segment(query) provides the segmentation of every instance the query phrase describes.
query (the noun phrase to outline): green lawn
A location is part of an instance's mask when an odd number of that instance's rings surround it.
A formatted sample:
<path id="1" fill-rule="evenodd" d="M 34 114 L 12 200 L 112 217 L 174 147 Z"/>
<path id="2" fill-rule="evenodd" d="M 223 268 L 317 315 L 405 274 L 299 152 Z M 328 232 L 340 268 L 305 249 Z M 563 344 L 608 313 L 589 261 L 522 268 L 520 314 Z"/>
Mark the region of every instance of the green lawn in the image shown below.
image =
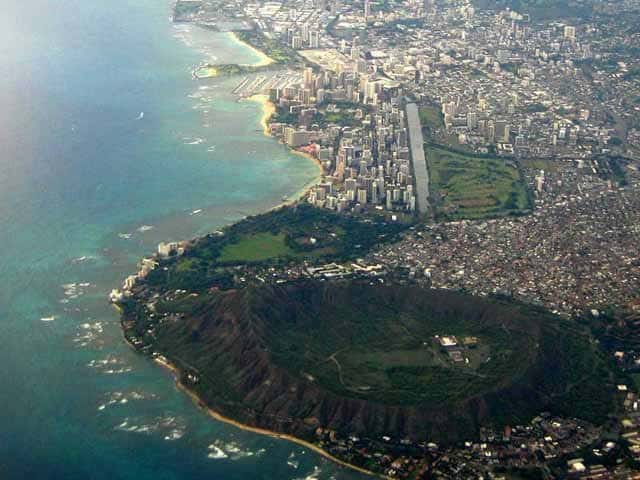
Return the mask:
<path id="1" fill-rule="evenodd" d="M 226 245 L 222 250 L 218 260 L 221 262 L 250 262 L 267 260 L 269 259 L 294 255 L 295 252 L 286 245 L 284 233 L 273 234 L 269 232 L 262 232 L 246 236 L 236 243 Z"/>
<path id="2" fill-rule="evenodd" d="M 339 214 L 323 209 L 315 208 L 304 204 L 283 208 L 243 220 L 226 228 L 222 234 L 202 236 L 183 257 L 168 259 L 165 268 L 156 269 L 146 278 L 150 285 L 165 285 L 171 289 L 183 289 L 191 291 L 202 291 L 214 285 L 229 287 L 235 274 L 232 267 L 248 263 L 281 264 L 294 259 L 303 259 L 313 262 L 345 261 L 364 256 L 369 249 L 383 242 L 393 241 L 401 231 L 407 228 L 407 224 L 396 222 L 373 221 Z"/>
<path id="3" fill-rule="evenodd" d="M 436 199 L 436 207 L 438 216 L 450 219 L 471 219 L 486 218 L 519 212 L 531 208 L 525 184 L 518 169 L 511 165 L 508 160 L 495 157 L 483 158 L 459 152 L 454 152 L 427 144 L 425 148 L 428 162 L 433 195 Z"/>

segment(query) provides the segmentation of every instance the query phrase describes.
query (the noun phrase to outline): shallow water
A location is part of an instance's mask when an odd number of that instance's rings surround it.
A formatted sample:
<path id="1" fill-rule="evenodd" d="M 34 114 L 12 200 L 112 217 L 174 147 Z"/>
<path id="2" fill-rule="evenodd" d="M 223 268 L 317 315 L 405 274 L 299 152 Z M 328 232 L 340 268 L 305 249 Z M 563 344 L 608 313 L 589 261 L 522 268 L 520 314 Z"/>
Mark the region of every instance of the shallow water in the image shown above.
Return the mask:
<path id="1" fill-rule="evenodd" d="M 278 203 L 283 195 L 292 195 L 316 175 L 316 167 L 260 133 L 260 106 L 253 102 L 237 103 L 229 92 L 238 80 L 193 81 L 189 70 L 202 60 L 249 63 L 256 60 L 254 53 L 230 41 L 226 34 L 216 34 L 169 22 L 170 7 L 165 1 L 81 1 L 9 0 L 0 16 L 0 275 L 0 365 L 0 478 L 164 479 L 195 478 L 232 479 L 359 478 L 298 446 L 238 430 L 208 418 L 176 389 L 168 372 L 130 350 L 122 339 L 116 311 L 107 303 L 107 293 L 135 269 L 136 262 L 160 241 L 193 237 Z"/>

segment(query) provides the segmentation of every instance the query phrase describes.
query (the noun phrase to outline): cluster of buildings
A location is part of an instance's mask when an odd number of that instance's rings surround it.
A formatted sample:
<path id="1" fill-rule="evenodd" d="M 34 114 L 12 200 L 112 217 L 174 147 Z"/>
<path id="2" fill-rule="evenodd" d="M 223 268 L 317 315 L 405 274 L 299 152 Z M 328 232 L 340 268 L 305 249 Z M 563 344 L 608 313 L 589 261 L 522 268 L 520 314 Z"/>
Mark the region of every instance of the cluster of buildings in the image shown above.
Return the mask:
<path id="1" fill-rule="evenodd" d="M 120 302 L 131 295 L 132 291 L 138 282 L 146 279 L 151 272 L 159 266 L 159 261 L 172 257 L 183 255 L 188 244 L 185 240 L 180 242 L 160 242 L 157 247 L 157 252 L 153 257 L 143 258 L 139 264 L 139 269 L 136 273 L 126 277 L 121 289 L 113 289 L 109 295 L 109 300 L 114 303 Z"/>
<path id="2" fill-rule="evenodd" d="M 501 11 L 476 8 L 470 0 L 435 2 L 431 0 L 411 0 L 383 3 L 366 0 L 292 0 L 244 2 L 237 0 L 204 0 L 199 2 L 181 2 L 201 5 L 191 20 L 204 24 L 227 25 L 250 25 L 268 37 L 296 50 L 323 69 L 336 68 L 336 74 L 353 71 L 374 82 L 383 80 L 400 82 L 405 92 L 422 102 L 434 105 L 442 112 L 445 122 L 440 137 L 474 151 L 497 150 L 509 154 L 555 157 L 559 155 L 588 155 L 619 147 L 616 140 L 638 131 L 640 118 L 637 50 L 640 42 L 632 21 L 640 10 L 636 2 L 590 2 L 596 14 L 584 19 L 556 19 L 542 22 L 524 13 L 506 9 Z M 317 60 L 317 56 L 340 58 L 332 66 Z M 385 99 L 369 99 L 371 105 L 382 105 Z"/>
<path id="3" fill-rule="evenodd" d="M 638 300 L 640 289 L 640 262 L 637 247 L 640 242 L 640 197 L 638 193 L 639 181 L 636 175 L 628 186 L 619 188 L 593 174 L 588 165 L 579 170 L 573 165 L 529 176 L 536 185 L 536 209 L 532 215 L 477 221 L 461 221 L 419 226 L 399 243 L 382 246 L 368 257 L 369 261 L 383 264 L 389 269 L 397 268 L 406 269 L 414 276 L 423 278 L 436 288 L 458 289 L 481 295 L 499 294 L 511 296 L 525 302 L 542 305 L 554 312 L 570 316 L 613 305 L 624 307 Z"/>
<path id="4" fill-rule="evenodd" d="M 630 24 L 623 17 L 637 15 L 638 4 L 619 5 L 617 15 L 570 23 L 563 21 L 537 22 L 527 16 L 511 10 L 496 11 L 475 9 L 467 2 L 449 2 L 412 24 L 369 28 L 358 35 L 359 49 L 367 60 L 369 68 L 401 83 L 408 93 L 423 102 L 434 106 L 443 114 L 444 126 L 435 133 L 438 140 L 477 152 L 494 151 L 505 154 L 554 158 L 565 155 L 580 157 L 615 148 L 619 137 L 625 137 L 628 127 L 638 123 L 638 108 L 633 103 L 640 91 L 637 79 L 637 49 L 639 40 L 637 35 L 626 35 Z"/>
<path id="5" fill-rule="evenodd" d="M 330 453 L 359 466 L 383 473 L 389 478 L 425 478 L 506 479 L 519 474 L 526 478 L 569 478 L 598 479 L 623 478 L 627 479 L 640 478 L 626 463 L 619 462 L 612 468 L 576 457 L 575 452 L 587 449 L 597 458 L 604 460 L 622 456 L 620 444 L 610 441 L 598 442 L 602 432 L 594 426 L 577 419 L 555 417 L 543 412 L 528 424 L 505 427 L 501 432 L 483 428 L 479 440 L 475 442 L 466 442 L 456 447 L 442 447 L 432 442 L 415 443 L 408 440 L 384 436 L 380 438 L 362 438 L 355 435 L 341 436 L 335 431 L 322 428 L 316 430 L 316 443 Z M 548 466 L 555 462 L 553 473 Z"/>
<path id="6" fill-rule="evenodd" d="M 640 5 L 637 0 L 582 2 L 594 13 L 586 18 L 539 20 L 521 11 L 477 9 L 471 0 L 372 2 L 368 0 L 288 0 L 274 1 L 210 0 L 181 2 L 190 21 L 232 29 L 254 29 L 296 51 L 309 64 L 300 71 L 282 71 L 270 80 L 244 80 L 237 90 L 267 93 L 278 111 L 268 127 L 271 134 L 291 147 L 315 157 L 325 169 L 322 180 L 310 189 L 306 200 L 316 206 L 343 212 L 381 211 L 393 216 L 421 213 L 419 194 L 429 195 L 429 179 L 417 179 L 416 160 L 419 153 L 411 141 L 412 132 L 424 130 L 431 142 L 470 153 L 508 156 L 519 163 L 535 199 L 533 215 L 417 225 L 398 243 L 381 245 L 361 261 L 347 264 L 291 265 L 280 268 L 253 265 L 234 270 L 234 282 L 283 282 L 312 277 L 325 280 L 360 276 L 380 281 L 397 271 L 438 288 L 463 290 L 480 295 L 503 294 L 569 316 L 638 304 L 640 293 L 640 178 L 637 161 L 640 145 L 640 32 L 637 27 Z M 484 430 L 480 440 L 452 448 L 391 438 L 364 439 L 318 428 L 316 443 L 334 456 L 395 478 L 507 478 L 504 472 L 540 471 L 575 479 L 640 478 L 623 457 L 640 461 L 640 415 L 637 389 L 621 385 L 620 435 L 614 440 L 604 440 L 601 430 L 578 420 L 540 415 L 527 424 L 496 431 Z M 112 298 L 118 302 L 158 264 L 149 258 Z M 436 340 L 454 362 L 463 361 L 459 340 L 448 336 Z M 620 350 L 615 357 L 624 368 L 640 368 L 640 354 Z M 407 104 L 420 104 L 428 113 L 417 126 L 408 120 Z M 182 253 L 183 244 L 160 244 L 158 258 Z M 615 167 L 601 160 L 623 155 L 627 158 Z"/>
<path id="7" fill-rule="evenodd" d="M 407 98 L 432 110 L 432 115 L 422 121 L 430 141 L 470 152 L 552 160 L 590 160 L 595 156 L 640 150 L 640 86 L 637 53 L 640 43 L 631 18 L 640 11 L 636 1 L 588 3 L 595 13 L 586 19 L 569 18 L 540 21 L 523 12 L 477 8 L 470 0 L 441 1 L 411 0 L 383 3 L 364 0 L 294 0 L 243 2 L 236 0 L 202 0 L 193 21 L 221 26 L 241 23 L 298 52 L 310 66 L 301 71 L 287 72 L 292 81 L 264 83 L 263 93 L 268 93 L 279 112 L 269 131 L 292 147 L 317 157 L 325 169 L 325 179 L 311 191 L 308 200 L 314 205 L 341 211 L 379 210 L 412 213 L 420 210 L 417 190 L 429 188 L 416 184 L 408 141 L 408 127 L 404 105 Z"/>
<path id="8" fill-rule="evenodd" d="M 467 349 L 473 349 L 477 347 L 478 343 L 478 338 L 473 336 L 466 336 L 460 342 L 454 335 L 447 335 L 443 336 L 436 336 L 435 339 L 439 346 L 448 356 L 453 363 L 469 363 L 469 359 L 465 355 Z"/>
<path id="9" fill-rule="evenodd" d="M 403 103 L 398 96 L 397 84 L 364 77 L 351 67 L 338 73 L 332 70 L 315 71 L 309 67 L 304 72 L 302 84 L 297 88 L 271 89 L 271 98 L 281 113 L 269 127 L 271 133 L 293 148 L 301 149 L 314 156 L 322 163 L 325 173 L 324 180 L 311 190 L 308 201 L 314 205 L 340 211 L 370 209 L 411 212 L 416 210 L 415 182 L 413 177 L 409 144 L 409 127 Z M 370 102 L 376 104 L 383 98 L 388 99 L 378 109 L 369 108 Z M 278 121 L 283 118 L 293 120 L 294 124 Z"/>

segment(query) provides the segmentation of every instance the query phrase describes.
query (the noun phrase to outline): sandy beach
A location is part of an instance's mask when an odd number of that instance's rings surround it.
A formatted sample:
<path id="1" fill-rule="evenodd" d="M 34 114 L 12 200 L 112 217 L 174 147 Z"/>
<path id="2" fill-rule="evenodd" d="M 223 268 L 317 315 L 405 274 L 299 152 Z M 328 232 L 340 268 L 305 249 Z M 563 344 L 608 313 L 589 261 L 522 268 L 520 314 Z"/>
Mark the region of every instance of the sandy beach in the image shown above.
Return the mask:
<path id="1" fill-rule="evenodd" d="M 252 51 L 261 59 L 257 62 L 250 65 L 257 67 L 270 65 L 275 61 L 269 57 L 263 52 L 259 50 L 252 45 L 248 43 L 243 41 L 238 37 L 236 33 L 232 31 L 233 32 L 229 32 L 230 38 L 235 42 L 241 44 Z"/>
<path id="2" fill-rule="evenodd" d="M 246 99 L 254 102 L 259 103 L 262 109 L 262 115 L 260 121 L 260 125 L 262 126 L 264 135 L 270 136 L 269 125 L 268 126 L 269 120 L 276 110 L 275 105 L 271 102 L 266 94 L 258 94 L 251 96 Z"/>
<path id="3" fill-rule="evenodd" d="M 312 155 L 293 149 L 288 149 L 291 153 L 305 158 L 311 161 L 317 166 L 318 172 L 316 177 L 303 186 L 293 195 L 287 200 L 273 207 L 275 209 L 291 204 L 306 197 L 312 187 L 317 184 L 324 173 L 324 169 L 320 161 Z M 260 124 L 263 129 L 264 136 L 271 137 L 269 129 L 269 120 L 275 111 L 275 106 L 270 100 L 268 96 L 264 94 L 258 94 L 247 98 L 247 100 L 259 103 L 262 109 L 262 115 L 260 120 Z"/>
<path id="4" fill-rule="evenodd" d="M 295 443 L 311 450 L 339 465 L 359 472 L 368 475 L 383 479 L 389 479 L 391 478 L 348 463 L 333 456 L 321 448 L 309 442 L 305 441 L 293 436 L 243 424 L 232 419 L 224 416 L 206 405 L 196 394 L 181 383 L 179 379 L 180 373 L 178 368 L 167 360 L 163 358 L 155 358 L 156 363 L 167 369 L 173 374 L 177 388 L 183 392 L 200 408 L 213 418 L 217 420 L 233 426 L 237 428 L 257 434 L 271 437 Z"/>

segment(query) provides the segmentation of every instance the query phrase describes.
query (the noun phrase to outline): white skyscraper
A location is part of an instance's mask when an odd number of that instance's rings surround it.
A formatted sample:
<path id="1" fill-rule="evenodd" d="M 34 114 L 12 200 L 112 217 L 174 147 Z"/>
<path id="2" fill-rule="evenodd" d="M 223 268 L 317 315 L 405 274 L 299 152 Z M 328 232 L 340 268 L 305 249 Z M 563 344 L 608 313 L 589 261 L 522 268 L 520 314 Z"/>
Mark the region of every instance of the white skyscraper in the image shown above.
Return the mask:
<path id="1" fill-rule="evenodd" d="M 564 38 L 572 40 L 576 40 L 576 28 L 573 26 L 565 26 L 564 29 Z"/>

